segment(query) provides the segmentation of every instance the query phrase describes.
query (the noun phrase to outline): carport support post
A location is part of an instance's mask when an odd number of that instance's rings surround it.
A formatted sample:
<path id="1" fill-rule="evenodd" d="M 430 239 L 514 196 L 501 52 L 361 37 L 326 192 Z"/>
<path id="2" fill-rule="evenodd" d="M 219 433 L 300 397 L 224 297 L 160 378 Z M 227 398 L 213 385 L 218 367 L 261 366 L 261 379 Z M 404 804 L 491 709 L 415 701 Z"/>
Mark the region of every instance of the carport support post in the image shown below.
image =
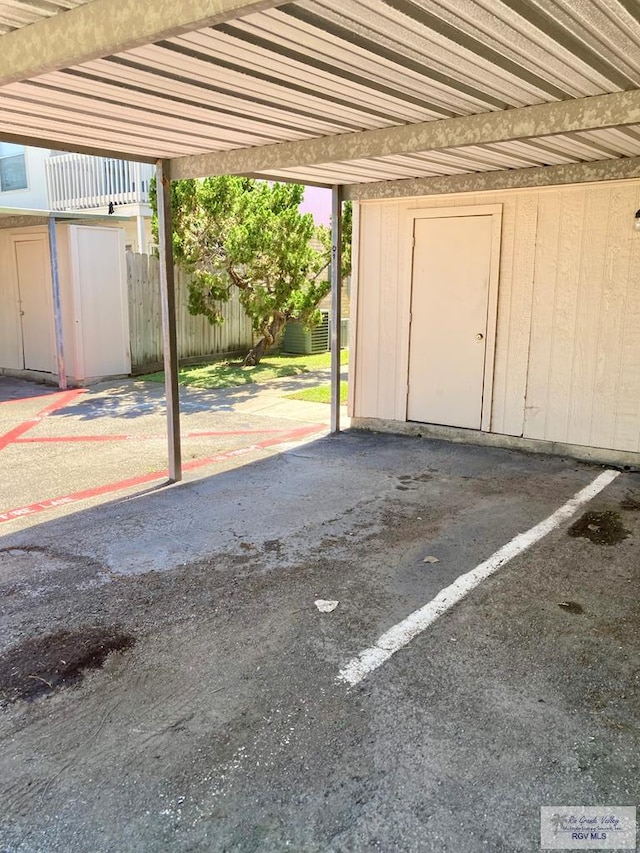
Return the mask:
<path id="1" fill-rule="evenodd" d="M 67 387 L 67 381 L 64 358 L 62 313 L 60 288 L 57 242 L 56 225 L 56 219 L 51 215 L 48 220 L 48 229 L 52 287 L 57 367 L 59 388 L 64 391 Z"/>
<path id="2" fill-rule="evenodd" d="M 338 433 L 340 429 L 340 385 L 341 313 L 341 296 L 342 286 L 341 265 L 342 225 L 342 202 L 343 192 L 341 186 L 335 184 L 332 188 L 331 248 L 331 324 L 331 433 Z"/>
<path id="3" fill-rule="evenodd" d="M 168 449 L 169 461 L 169 478 L 171 482 L 181 481 L 182 475 L 178 379 L 178 360 L 176 323 L 174 267 L 172 233 L 171 202 L 171 182 L 169 160 L 157 160 L 156 165 L 157 206 L 160 262 L 160 276 L 163 334 L 163 345 L 167 410 Z"/>

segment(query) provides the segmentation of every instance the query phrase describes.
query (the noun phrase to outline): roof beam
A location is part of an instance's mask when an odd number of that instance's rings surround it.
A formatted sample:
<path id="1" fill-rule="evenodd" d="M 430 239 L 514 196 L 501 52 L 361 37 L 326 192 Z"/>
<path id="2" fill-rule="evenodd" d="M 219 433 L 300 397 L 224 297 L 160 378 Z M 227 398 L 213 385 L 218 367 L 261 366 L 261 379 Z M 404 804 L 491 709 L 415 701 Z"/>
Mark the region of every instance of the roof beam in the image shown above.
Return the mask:
<path id="1" fill-rule="evenodd" d="M 175 158 L 172 163 L 172 175 L 176 178 L 191 178 L 217 174 L 242 174 L 265 171 L 275 174 L 281 169 L 421 152 L 548 136 L 574 131 L 589 130 L 640 123 L 640 90 L 610 94 L 453 118 L 269 145 Z"/>
<path id="2" fill-rule="evenodd" d="M 18 228 L 38 226 L 46 226 L 48 223 L 48 217 L 45 215 L 41 216 L 17 215 L 11 216 L 2 214 L 0 217 L 0 230 L 3 230 L 13 228 Z"/>
<path id="3" fill-rule="evenodd" d="M 445 176 L 345 185 L 343 189 L 345 200 L 380 200 L 433 195 L 553 186 L 568 184 L 621 180 L 640 177 L 640 156 L 564 165 L 493 171 Z"/>
<path id="4" fill-rule="evenodd" d="M 120 150 L 113 150 L 100 145 L 92 146 L 39 137 L 16 134 L 0 130 L 0 141 L 9 142 L 26 146 L 49 149 L 57 151 L 67 151 L 71 153 L 85 154 L 146 163 L 155 163 L 157 158 L 150 156 L 145 156 Z"/>
<path id="5" fill-rule="evenodd" d="M 2 45 L 0 53 L 0 85 L 31 78 L 40 74 L 73 66 L 96 58 L 110 55 L 186 32 L 207 27 L 251 13 L 275 7 L 285 0 L 93 0 L 85 4 L 0 36 Z"/>

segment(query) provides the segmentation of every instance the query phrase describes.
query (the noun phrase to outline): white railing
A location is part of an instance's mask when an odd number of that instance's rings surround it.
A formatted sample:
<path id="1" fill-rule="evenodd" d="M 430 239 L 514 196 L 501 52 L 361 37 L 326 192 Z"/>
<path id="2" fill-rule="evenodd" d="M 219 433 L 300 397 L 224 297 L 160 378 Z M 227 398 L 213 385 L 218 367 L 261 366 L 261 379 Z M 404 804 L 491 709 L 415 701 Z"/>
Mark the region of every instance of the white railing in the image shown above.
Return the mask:
<path id="1" fill-rule="evenodd" d="M 73 154 L 52 155 L 45 161 L 46 177 L 50 209 L 60 211 L 99 208 L 122 204 L 146 204 L 149 200 L 149 183 L 155 172 L 153 165 L 130 162 L 109 158 Z"/>

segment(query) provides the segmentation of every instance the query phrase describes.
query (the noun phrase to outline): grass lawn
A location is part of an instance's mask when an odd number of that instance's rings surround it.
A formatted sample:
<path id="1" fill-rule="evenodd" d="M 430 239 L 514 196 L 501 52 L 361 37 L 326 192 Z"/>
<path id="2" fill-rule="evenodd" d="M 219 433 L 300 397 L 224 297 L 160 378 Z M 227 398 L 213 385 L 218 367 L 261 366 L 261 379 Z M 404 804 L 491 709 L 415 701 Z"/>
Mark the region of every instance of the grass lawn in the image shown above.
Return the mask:
<path id="1" fill-rule="evenodd" d="M 311 387 L 295 393 L 287 394 L 286 397 L 290 399 L 331 404 L 331 385 L 328 383 L 322 385 Z M 341 404 L 347 404 L 348 384 L 345 380 L 340 382 L 340 400 Z"/>
<path id="2" fill-rule="evenodd" d="M 281 354 L 265 356 L 258 365 L 253 367 L 244 367 L 241 362 L 220 361 L 201 365 L 185 366 L 179 370 L 179 384 L 204 389 L 224 388 L 254 383 L 262 383 L 277 378 L 298 375 L 330 367 L 330 352 L 311 355 Z M 164 372 L 160 371 L 140 377 L 145 380 L 164 383 Z M 341 365 L 348 365 L 348 350 L 341 350 Z"/>

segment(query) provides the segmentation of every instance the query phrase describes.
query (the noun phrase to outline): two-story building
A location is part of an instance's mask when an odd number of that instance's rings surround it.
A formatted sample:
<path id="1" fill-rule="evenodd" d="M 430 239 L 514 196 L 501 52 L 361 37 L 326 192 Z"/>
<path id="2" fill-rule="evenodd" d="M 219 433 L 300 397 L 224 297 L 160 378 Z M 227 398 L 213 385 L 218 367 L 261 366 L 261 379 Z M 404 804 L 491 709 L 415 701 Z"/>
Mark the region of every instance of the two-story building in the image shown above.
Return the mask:
<path id="1" fill-rule="evenodd" d="M 154 172 L 153 166 L 103 157 L 96 157 L 0 142 L 0 209 L 31 210 L 55 212 L 84 211 L 100 217 L 117 214 L 119 227 L 124 227 L 126 248 L 147 254 L 151 240 L 151 208 L 149 204 L 149 185 Z"/>

